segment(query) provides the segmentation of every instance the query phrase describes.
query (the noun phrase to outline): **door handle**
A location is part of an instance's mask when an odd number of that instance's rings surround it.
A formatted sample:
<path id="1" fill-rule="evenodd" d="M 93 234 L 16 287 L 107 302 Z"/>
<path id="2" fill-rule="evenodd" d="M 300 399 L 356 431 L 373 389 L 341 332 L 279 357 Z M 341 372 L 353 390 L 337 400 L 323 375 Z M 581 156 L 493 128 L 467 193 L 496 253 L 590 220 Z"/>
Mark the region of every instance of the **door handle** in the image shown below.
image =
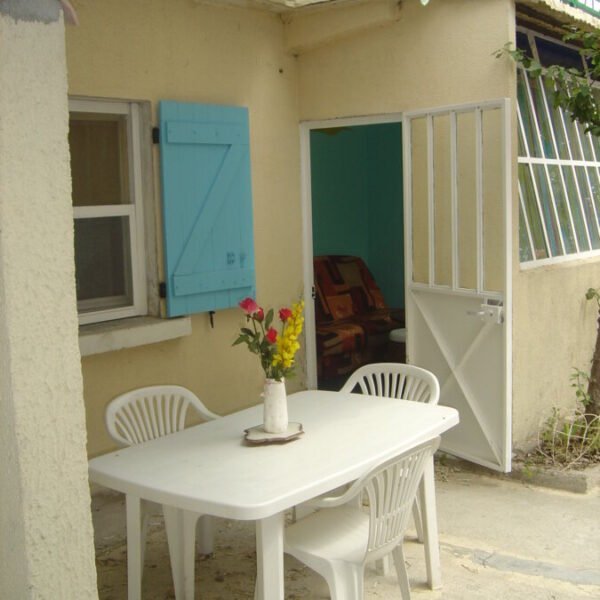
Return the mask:
<path id="1" fill-rule="evenodd" d="M 502 324 L 504 321 L 503 306 L 496 304 L 482 304 L 479 311 L 475 311 L 473 310 L 467 311 L 466 315 L 477 317 L 482 321 L 490 321 L 497 324 Z"/>

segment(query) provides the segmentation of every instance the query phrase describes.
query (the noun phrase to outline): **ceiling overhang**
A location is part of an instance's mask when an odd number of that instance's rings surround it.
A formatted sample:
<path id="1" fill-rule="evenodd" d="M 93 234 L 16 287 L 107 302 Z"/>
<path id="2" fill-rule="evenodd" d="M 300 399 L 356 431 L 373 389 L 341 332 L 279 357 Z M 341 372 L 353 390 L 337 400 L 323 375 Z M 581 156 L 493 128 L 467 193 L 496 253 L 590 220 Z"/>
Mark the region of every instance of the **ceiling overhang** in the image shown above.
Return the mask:
<path id="1" fill-rule="evenodd" d="M 525 13 L 536 14 L 540 16 L 540 26 L 543 26 L 543 21 L 547 21 L 547 27 L 564 32 L 564 25 L 576 25 L 582 27 L 589 27 L 595 29 L 600 29 L 600 19 L 592 14 L 582 9 L 568 4 L 562 0 L 517 0 L 517 17 L 520 13 Z"/>

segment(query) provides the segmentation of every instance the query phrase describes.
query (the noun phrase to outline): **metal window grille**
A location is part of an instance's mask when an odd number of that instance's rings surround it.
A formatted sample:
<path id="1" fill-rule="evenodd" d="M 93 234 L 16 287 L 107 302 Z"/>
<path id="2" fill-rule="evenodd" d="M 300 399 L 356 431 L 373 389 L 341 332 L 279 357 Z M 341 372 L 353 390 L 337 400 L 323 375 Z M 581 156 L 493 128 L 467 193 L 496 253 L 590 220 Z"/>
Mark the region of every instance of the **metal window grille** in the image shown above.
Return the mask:
<path id="1" fill-rule="evenodd" d="M 573 122 L 565 111 L 553 107 L 550 83 L 541 78 L 531 79 L 519 68 L 517 96 L 518 100 L 519 161 L 520 260 L 523 267 L 561 261 L 600 253 L 600 140 L 584 132 L 584 128 Z M 528 32 L 531 47 L 536 54 L 536 36 Z"/>

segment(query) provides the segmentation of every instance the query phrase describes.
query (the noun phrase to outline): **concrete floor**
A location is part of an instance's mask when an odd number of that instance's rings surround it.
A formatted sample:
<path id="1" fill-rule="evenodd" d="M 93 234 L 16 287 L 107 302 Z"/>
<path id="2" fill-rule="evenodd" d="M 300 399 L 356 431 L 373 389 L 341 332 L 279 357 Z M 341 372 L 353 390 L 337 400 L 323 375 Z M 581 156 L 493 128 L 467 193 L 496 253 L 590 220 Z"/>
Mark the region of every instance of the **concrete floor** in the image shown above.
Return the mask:
<path id="1" fill-rule="evenodd" d="M 600 490 L 579 494 L 553 490 L 465 471 L 443 468 L 437 473 L 437 495 L 443 581 L 443 589 L 434 591 L 426 589 L 422 546 L 414 541 L 414 533 L 410 531 L 405 546 L 413 600 L 486 600 L 490 599 L 569 600 L 600 598 Z M 208 558 L 199 556 L 196 565 L 196 598 L 204 600 L 241 600 L 253 597 L 255 566 L 253 524 L 218 519 L 214 555 Z M 99 494 L 93 498 L 93 512 L 96 542 L 99 596 L 101 600 L 126 600 L 126 557 L 124 504 L 122 496 Z M 161 520 L 158 516 L 152 523 L 149 535 L 142 597 L 146 600 L 165 600 L 174 598 L 167 547 Z M 330 598 L 323 579 L 290 557 L 286 557 L 286 600 Z M 384 576 L 367 569 L 365 596 L 367 600 L 399 599 L 400 593 L 394 575 Z"/>

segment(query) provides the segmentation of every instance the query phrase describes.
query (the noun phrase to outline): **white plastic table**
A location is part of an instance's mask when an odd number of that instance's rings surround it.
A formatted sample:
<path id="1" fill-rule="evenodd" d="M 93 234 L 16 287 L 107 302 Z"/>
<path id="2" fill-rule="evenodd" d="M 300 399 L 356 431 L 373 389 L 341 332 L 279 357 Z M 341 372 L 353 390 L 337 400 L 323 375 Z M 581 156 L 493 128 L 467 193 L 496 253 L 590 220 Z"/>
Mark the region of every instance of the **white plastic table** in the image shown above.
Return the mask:
<path id="1" fill-rule="evenodd" d="M 193 576 L 185 580 L 184 573 L 190 574 L 189 555 L 190 529 L 186 522 L 187 511 L 234 519 L 256 521 L 257 567 L 257 596 L 263 600 L 282 600 L 284 596 L 283 541 L 285 510 L 356 479 L 381 460 L 409 449 L 442 433 L 458 423 L 458 413 L 454 408 L 339 392 L 305 391 L 288 396 L 289 421 L 302 423 L 305 433 L 298 439 L 282 445 L 248 446 L 243 439 L 243 430 L 262 422 L 262 405 L 256 406 L 153 441 L 120 450 L 89 460 L 89 474 L 92 481 L 126 494 L 128 552 L 128 599 L 141 599 L 140 498 L 163 503 L 176 596 L 177 600 L 192 600 L 194 596 Z M 439 553 L 435 513 L 433 461 L 425 471 L 422 500 L 423 522 L 433 524 L 425 533 L 429 585 L 440 583 Z"/>

